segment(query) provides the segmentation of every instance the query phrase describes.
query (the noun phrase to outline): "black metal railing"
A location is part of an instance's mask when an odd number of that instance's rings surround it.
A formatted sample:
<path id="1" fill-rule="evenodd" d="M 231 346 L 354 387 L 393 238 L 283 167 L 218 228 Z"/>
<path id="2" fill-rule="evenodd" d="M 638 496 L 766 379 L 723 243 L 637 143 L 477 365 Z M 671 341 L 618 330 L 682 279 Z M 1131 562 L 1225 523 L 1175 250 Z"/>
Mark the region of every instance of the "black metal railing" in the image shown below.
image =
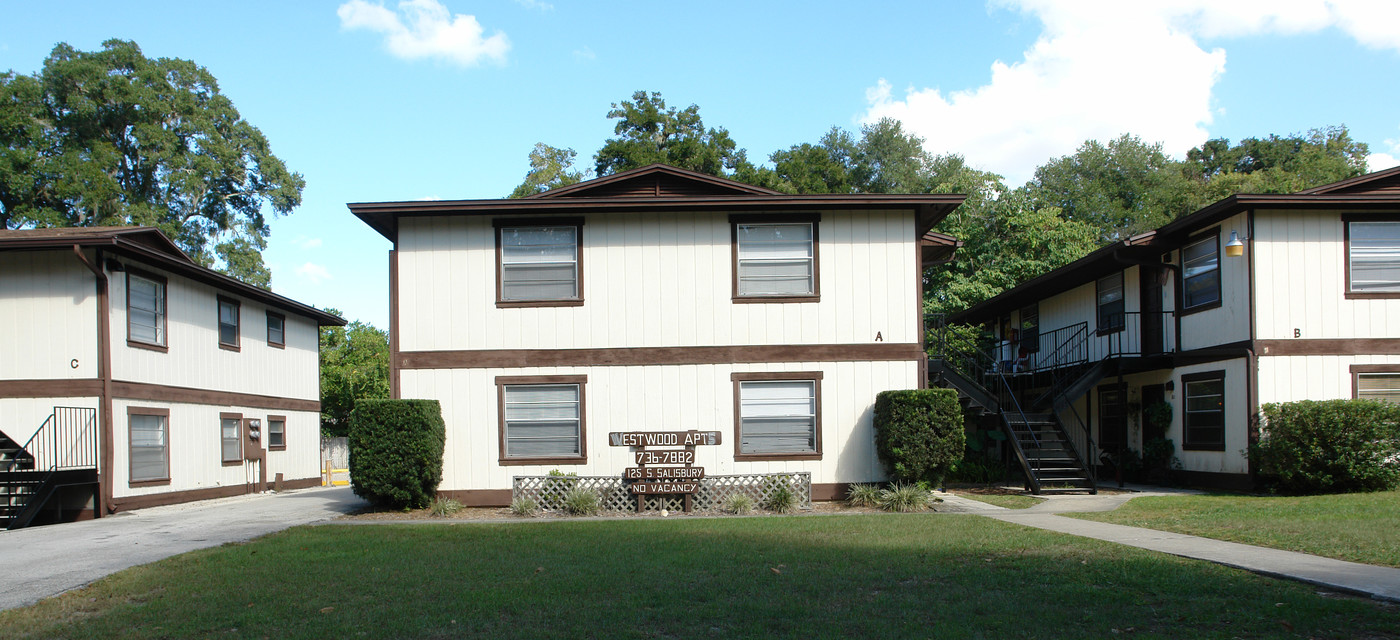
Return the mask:
<path id="1" fill-rule="evenodd" d="M 1088 346 L 1089 357 L 1094 361 L 1127 356 L 1148 356 L 1169 353 L 1176 350 L 1173 311 L 1159 312 L 1122 312 L 1105 316 L 1103 326 L 1096 329 Z"/>
<path id="2" fill-rule="evenodd" d="M 96 409 L 79 407 L 55 407 L 53 412 L 22 448 L 33 457 L 35 470 L 43 471 L 86 468 L 94 468 L 98 466 Z"/>

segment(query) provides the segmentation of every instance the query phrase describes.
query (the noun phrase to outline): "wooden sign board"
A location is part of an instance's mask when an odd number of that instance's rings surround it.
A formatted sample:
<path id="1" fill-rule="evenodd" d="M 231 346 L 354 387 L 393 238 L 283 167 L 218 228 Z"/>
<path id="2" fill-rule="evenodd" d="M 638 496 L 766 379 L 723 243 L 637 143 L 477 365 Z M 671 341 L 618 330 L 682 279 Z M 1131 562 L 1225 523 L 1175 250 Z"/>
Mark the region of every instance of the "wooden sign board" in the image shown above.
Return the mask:
<path id="1" fill-rule="evenodd" d="M 634 452 L 635 465 L 693 465 L 695 457 L 695 452 L 691 450 L 645 450 Z"/>
<path id="2" fill-rule="evenodd" d="M 662 481 L 660 482 L 637 482 L 629 485 L 629 489 L 632 494 L 667 494 L 696 493 L 699 488 L 699 482 L 693 481 L 674 482 Z"/>
<path id="3" fill-rule="evenodd" d="M 609 432 L 610 446 L 650 447 L 657 446 L 680 446 L 717 445 L 721 444 L 721 432 L 717 431 L 693 431 L 649 432 Z"/>
<path id="4" fill-rule="evenodd" d="M 704 467 L 634 467 L 625 469 L 624 478 L 628 480 L 698 480 L 704 478 Z"/>

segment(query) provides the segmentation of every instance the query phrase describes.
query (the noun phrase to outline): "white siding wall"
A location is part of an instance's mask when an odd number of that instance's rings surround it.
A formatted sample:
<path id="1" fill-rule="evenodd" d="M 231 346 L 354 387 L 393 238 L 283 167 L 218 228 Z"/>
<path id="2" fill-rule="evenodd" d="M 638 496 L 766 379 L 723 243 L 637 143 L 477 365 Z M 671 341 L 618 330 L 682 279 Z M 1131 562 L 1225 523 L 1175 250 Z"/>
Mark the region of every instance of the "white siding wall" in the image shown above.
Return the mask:
<path id="1" fill-rule="evenodd" d="M 1262 339 L 1292 339 L 1296 336 L 1304 339 L 1323 338 L 1371 338 L 1400 336 L 1400 300 L 1346 300 L 1346 252 L 1340 211 L 1322 212 L 1268 211 L 1256 211 L 1254 238 L 1257 296 L 1257 338 Z"/>
<path id="2" fill-rule="evenodd" d="M 1176 445 L 1184 470 L 1217 473 L 1243 474 L 1248 472 L 1244 451 L 1247 447 L 1249 411 L 1247 404 L 1248 388 L 1246 377 L 1247 359 L 1239 359 L 1180 367 L 1174 371 L 1175 389 L 1166 393 L 1173 406 L 1172 424 L 1168 431 L 1168 436 Z M 1225 446 L 1223 451 L 1188 451 L 1183 448 L 1184 439 L 1183 422 L 1185 392 L 1181 377 L 1187 374 L 1215 371 L 1225 370 Z"/>
<path id="3" fill-rule="evenodd" d="M 0 330 L 0 379 L 63 379 L 96 378 L 98 374 L 96 337 L 97 303 L 95 276 L 70 252 L 0 252 Z"/>
<path id="4" fill-rule="evenodd" d="M 0 430 L 21 445 L 25 444 L 52 414 L 55 407 L 75 407 L 99 409 L 99 402 L 97 397 L 46 397 L 44 398 L 0 398 Z"/>
<path id="5" fill-rule="evenodd" d="M 234 466 L 222 466 L 220 413 L 240 413 L 245 418 L 261 419 L 265 435 L 267 415 L 284 415 L 287 419 L 287 450 L 267 452 L 267 477 L 269 485 L 280 471 L 288 481 L 319 476 L 319 415 L 311 412 L 272 411 L 248 407 L 231 407 L 118 399 L 113 402 L 114 461 L 112 472 L 114 498 L 121 498 L 188 490 L 247 485 L 259 479 L 256 463 L 245 462 Z M 129 486 L 129 435 L 128 408 L 133 406 L 169 410 L 168 435 L 170 484 L 133 488 Z"/>
<path id="6" fill-rule="evenodd" d="M 870 344 L 879 332 L 884 342 L 911 343 L 919 340 L 914 219 L 910 212 L 827 212 L 819 224 L 820 303 L 733 304 L 731 228 L 725 213 L 588 215 L 581 241 L 585 305 L 578 307 L 496 309 L 496 262 L 494 232 L 489 218 L 404 218 L 399 221 L 400 350 L 531 349 L 775 344 Z"/>
<path id="7" fill-rule="evenodd" d="M 314 400 L 319 399 L 318 344 L 317 326 L 313 320 L 277 310 L 285 316 L 285 349 L 274 348 L 267 343 L 266 305 L 173 275 L 138 265 L 141 269 L 167 277 L 167 353 L 129 346 L 127 340 L 126 273 L 111 273 L 111 339 L 115 380 Z M 240 351 L 219 348 L 217 296 L 221 294 L 240 301 Z"/>
<path id="8" fill-rule="evenodd" d="M 724 433 L 722 445 L 697 447 L 697 465 L 705 468 L 708 475 L 809 470 L 815 483 L 879 481 L 885 477 L 874 451 L 872 416 L 875 395 L 882 390 L 917 388 L 918 367 L 916 362 L 843 362 L 839 363 L 789 363 L 762 365 L 706 365 L 500 369 L 409 370 L 401 372 L 404 398 L 435 398 L 441 402 L 448 432 L 441 490 L 510 489 L 513 475 L 542 475 L 554 468 L 583 475 L 619 475 L 625 467 L 634 466 L 628 448 L 608 446 L 609 431 L 719 430 Z M 496 375 L 572 375 L 587 374 L 585 393 L 588 463 L 581 465 L 498 466 L 499 438 Z M 734 461 L 734 393 L 730 373 L 741 371 L 821 371 L 823 459 L 807 461 Z"/>
<path id="9" fill-rule="evenodd" d="M 1181 320 L 1181 341 L 1183 350 L 1205 348 L 1249 339 L 1249 308 L 1250 302 L 1248 263 L 1244 258 L 1233 258 L 1224 256 L 1224 245 L 1228 242 L 1231 230 L 1237 230 L 1242 237 L 1247 235 L 1247 214 L 1240 214 L 1224 220 L 1219 227 L 1220 264 L 1222 305 L 1218 308 L 1203 311 L 1183 316 Z M 1172 255 L 1180 265 L 1179 250 Z M 1176 305 L 1169 302 L 1164 308 L 1172 308 Z"/>
<path id="10" fill-rule="evenodd" d="M 1318 355 L 1314 356 L 1262 356 L 1258 357 L 1259 369 L 1259 404 L 1311 400 L 1347 399 L 1352 397 L 1353 375 L 1350 371 L 1350 365 L 1367 364 L 1388 364 L 1400 366 L 1400 356 L 1389 355 L 1338 356 L 1334 355 Z"/>

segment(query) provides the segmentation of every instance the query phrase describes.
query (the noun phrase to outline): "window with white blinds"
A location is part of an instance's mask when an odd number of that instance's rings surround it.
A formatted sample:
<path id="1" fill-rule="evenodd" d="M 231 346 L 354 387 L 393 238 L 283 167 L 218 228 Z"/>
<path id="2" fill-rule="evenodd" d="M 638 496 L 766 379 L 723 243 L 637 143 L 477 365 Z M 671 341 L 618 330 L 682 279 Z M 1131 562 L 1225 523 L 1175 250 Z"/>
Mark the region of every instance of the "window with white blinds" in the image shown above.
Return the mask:
<path id="1" fill-rule="evenodd" d="M 1391 403 L 1400 404 L 1400 373 L 1357 373 L 1357 397 L 1363 399 L 1370 399 L 1379 400 Z"/>
<path id="2" fill-rule="evenodd" d="M 1350 293 L 1400 293 L 1400 222 L 1390 221 L 1348 221 Z"/>
<path id="3" fill-rule="evenodd" d="M 500 227 L 501 269 L 501 287 L 500 296 L 502 301 L 527 301 L 572 300 L 579 298 L 578 281 L 578 226 L 541 226 L 537 227 Z"/>
<path id="4" fill-rule="evenodd" d="M 1182 249 L 1181 254 L 1183 265 L 1183 309 L 1190 309 L 1219 303 L 1221 299 L 1221 288 L 1219 254 L 1218 247 L 1219 235 L 1214 235 L 1188 245 Z"/>
<path id="5" fill-rule="evenodd" d="M 581 456 L 581 384 L 510 384 L 504 386 L 504 425 L 505 455 L 509 458 L 569 457 Z"/>
<path id="6" fill-rule="evenodd" d="M 812 380 L 778 380 L 774 381 L 740 381 L 739 411 L 740 415 L 739 436 L 741 454 L 796 454 L 817 452 L 816 433 L 817 415 L 816 382 Z"/>
<path id="7" fill-rule="evenodd" d="M 138 482 L 169 479 L 168 462 L 168 416 L 158 415 L 131 413 L 129 417 L 130 440 L 129 445 L 129 469 L 131 482 Z"/>
<path id="8" fill-rule="evenodd" d="M 221 444 L 222 462 L 240 462 L 242 458 L 241 425 L 241 418 L 221 417 Z"/>
<path id="9" fill-rule="evenodd" d="M 785 223 L 781 224 L 737 224 L 737 296 L 805 296 L 815 294 L 815 280 L 814 223 Z"/>
<path id="10" fill-rule="evenodd" d="M 166 307 L 165 282 L 128 272 L 127 310 L 128 328 L 128 336 L 131 341 L 161 346 L 166 346 Z"/>

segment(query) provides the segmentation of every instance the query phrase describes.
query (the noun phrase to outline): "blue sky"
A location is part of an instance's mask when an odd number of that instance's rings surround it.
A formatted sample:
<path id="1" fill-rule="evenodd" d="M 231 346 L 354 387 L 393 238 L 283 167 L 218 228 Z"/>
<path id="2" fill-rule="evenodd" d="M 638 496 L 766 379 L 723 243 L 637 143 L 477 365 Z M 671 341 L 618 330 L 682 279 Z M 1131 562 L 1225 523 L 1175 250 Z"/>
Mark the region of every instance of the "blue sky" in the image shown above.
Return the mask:
<path id="1" fill-rule="evenodd" d="M 1400 147 L 1400 3 L 1332 0 L 1260 1 L 993 0 L 989 2 L 637 2 L 579 3 L 562 0 L 379 0 L 182 2 L 8 2 L 0 5 L 0 69 L 33 74 L 58 41 L 92 51 L 108 38 L 134 39 L 148 56 L 188 58 L 210 69 L 244 117 L 267 135 L 276 154 L 308 181 L 303 203 L 292 215 L 275 220 L 267 259 L 278 293 L 387 328 L 387 242 L 348 213 L 345 202 L 503 197 L 522 180 L 535 142 L 577 149 L 582 167 L 612 131 L 607 109 L 637 90 L 660 91 L 672 106 L 698 104 L 707 125 L 725 127 L 755 162 L 795 143 L 814 142 L 832 125 L 850 129 L 883 116 L 898 117 L 936 153 L 954 152 L 1018 185 L 1050 158 L 1071 153 L 1082 141 L 1133 133 L 1177 156 L 1207 139 L 1287 134 L 1340 123 L 1372 148 L 1372 170 L 1396 165 Z"/>

